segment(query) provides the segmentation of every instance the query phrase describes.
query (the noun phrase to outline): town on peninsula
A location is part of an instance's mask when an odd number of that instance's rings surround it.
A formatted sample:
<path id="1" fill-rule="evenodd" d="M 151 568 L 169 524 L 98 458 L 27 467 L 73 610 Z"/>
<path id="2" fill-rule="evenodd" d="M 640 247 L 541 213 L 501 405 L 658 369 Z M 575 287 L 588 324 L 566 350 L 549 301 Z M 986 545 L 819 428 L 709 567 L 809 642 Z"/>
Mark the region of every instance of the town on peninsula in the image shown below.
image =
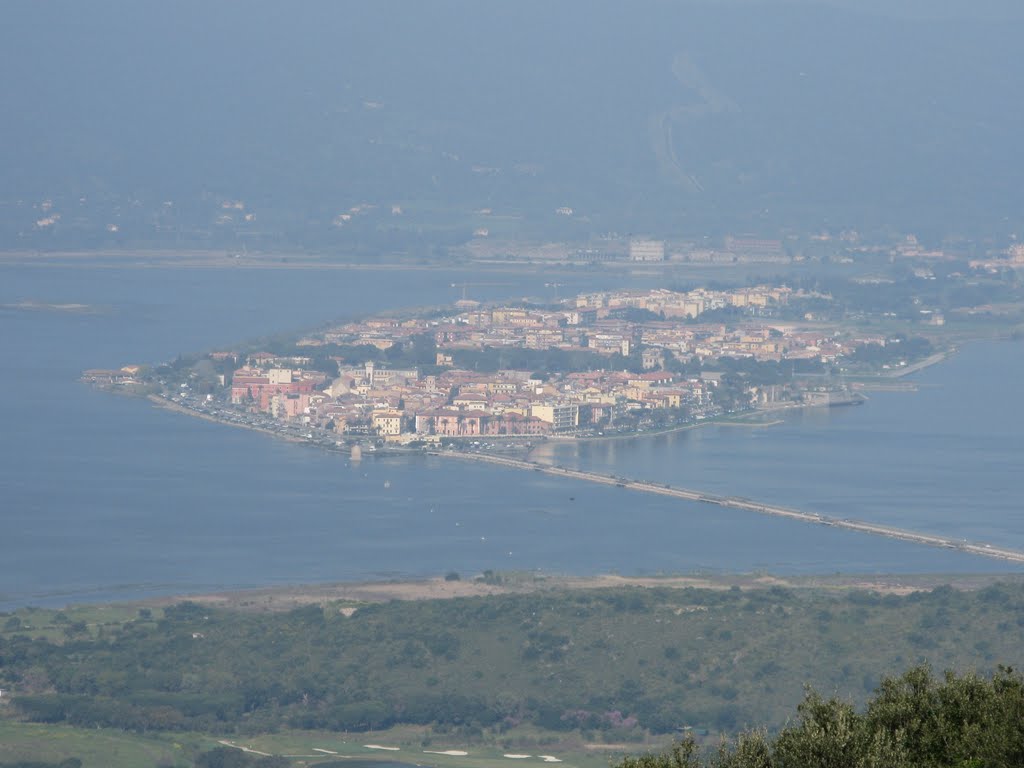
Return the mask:
<path id="1" fill-rule="evenodd" d="M 851 297 L 806 286 L 760 283 L 745 286 L 629 289 L 588 292 L 564 299 L 485 303 L 464 296 L 451 306 L 390 313 L 335 323 L 297 337 L 264 340 L 234 349 L 216 350 L 154 366 L 129 365 L 117 370 L 86 370 L 82 379 L 100 387 L 146 395 L 161 405 L 337 450 L 452 449 L 520 452 L 535 440 L 605 438 L 654 433 L 725 420 L 766 421 L 783 409 L 860 404 L 871 387 L 912 388 L 901 376 L 943 358 L 965 335 L 945 327 L 948 312 L 972 318 L 984 311 L 944 306 L 940 298 L 907 297 L 911 319 L 869 307 L 851 312 L 865 290 L 879 287 L 861 278 L 847 283 Z"/>

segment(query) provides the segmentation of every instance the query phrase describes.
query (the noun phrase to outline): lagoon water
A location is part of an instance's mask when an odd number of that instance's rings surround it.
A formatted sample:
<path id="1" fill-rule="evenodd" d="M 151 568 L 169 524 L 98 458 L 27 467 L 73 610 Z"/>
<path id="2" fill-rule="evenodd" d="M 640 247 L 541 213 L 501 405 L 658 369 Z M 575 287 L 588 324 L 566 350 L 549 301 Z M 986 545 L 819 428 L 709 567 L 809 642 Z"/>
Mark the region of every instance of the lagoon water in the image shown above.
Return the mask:
<path id="1" fill-rule="evenodd" d="M 1020 383 L 1024 378 L 1024 344 L 1011 342 L 970 343 L 950 360 L 915 374 L 918 392 L 875 392 L 864 406 L 789 412 L 775 425 L 757 428 L 714 426 L 649 438 L 599 442 L 549 443 L 534 453 L 534 459 L 729 495 L 744 496 L 840 518 L 854 518 L 943 536 L 1024 549 L 1024 405 L 1020 398 Z"/>
<path id="2" fill-rule="evenodd" d="M 207 269 L 69 269 L 0 267 L 0 306 L 25 301 L 91 304 L 102 310 L 92 315 L 0 308 L 0 419 L 5 437 L 0 454 L 0 608 L 270 585 L 439 575 L 452 569 L 469 575 L 489 568 L 577 574 L 766 571 L 784 574 L 1010 572 L 1015 566 L 965 554 L 529 473 L 437 458 L 368 458 L 358 465 L 314 449 L 152 408 L 147 402 L 94 391 L 76 382 L 81 369 L 166 360 L 176 355 L 382 309 L 448 302 L 459 296 L 451 283 L 474 279 L 457 272 L 361 272 Z M 781 425 L 764 429 L 708 428 L 656 438 L 589 444 L 548 444 L 540 454 L 561 463 L 773 501 L 841 516 L 856 517 L 1024 548 L 1022 519 L 1024 407 L 1013 398 L 1024 368 L 1024 346 L 980 344 L 917 377 L 925 386 L 919 393 L 879 393 L 865 407 L 792 415 Z M 502 284 L 473 288 L 477 298 L 546 294 L 544 275 L 501 276 Z M 599 287 L 596 276 L 566 280 L 562 291 Z"/>

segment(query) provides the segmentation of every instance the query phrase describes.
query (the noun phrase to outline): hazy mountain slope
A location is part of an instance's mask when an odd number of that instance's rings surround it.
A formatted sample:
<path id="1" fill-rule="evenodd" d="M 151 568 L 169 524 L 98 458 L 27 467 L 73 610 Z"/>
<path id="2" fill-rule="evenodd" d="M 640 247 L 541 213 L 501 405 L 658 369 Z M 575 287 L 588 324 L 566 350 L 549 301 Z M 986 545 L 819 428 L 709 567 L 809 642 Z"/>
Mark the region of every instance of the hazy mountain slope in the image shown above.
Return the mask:
<path id="1" fill-rule="evenodd" d="M 1020 24 L 991 4 L 972 21 L 957 4 L 936 7 L 938 18 L 921 18 L 920 5 L 900 4 L 906 18 L 815 3 L 765 2 L 650 4 L 628 9 L 575 1 L 566 3 L 313 3 L 295 9 L 266 4 L 21 3 L 10 7 L 0 38 L 4 71 L 0 92 L 6 115 L 0 127 L 0 197 L 7 199 L 86 195 L 194 202 L 206 195 L 244 198 L 281 220 L 322 216 L 359 202 L 416 204 L 437 211 L 511 207 L 541 218 L 562 204 L 591 219 L 591 229 L 684 230 L 703 227 L 820 226 L 823 222 L 939 229 L 994 226 L 1019 213 L 1017 186 L 1022 164 L 1016 138 L 1024 127 L 1024 108 L 1014 94 L 1024 65 Z"/>

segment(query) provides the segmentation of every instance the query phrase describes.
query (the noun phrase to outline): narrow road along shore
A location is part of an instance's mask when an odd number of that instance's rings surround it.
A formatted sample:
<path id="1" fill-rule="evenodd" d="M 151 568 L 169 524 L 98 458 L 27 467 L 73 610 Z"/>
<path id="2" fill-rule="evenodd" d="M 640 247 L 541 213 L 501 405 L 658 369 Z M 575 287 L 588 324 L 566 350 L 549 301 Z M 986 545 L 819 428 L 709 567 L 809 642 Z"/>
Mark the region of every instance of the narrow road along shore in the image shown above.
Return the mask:
<path id="1" fill-rule="evenodd" d="M 167 398 L 154 394 L 150 394 L 145 397 L 157 407 L 219 424 L 236 427 L 266 434 L 289 442 L 302 443 L 307 441 L 279 432 L 273 429 L 230 421 L 200 412 L 192 408 L 178 404 Z"/>
<path id="2" fill-rule="evenodd" d="M 725 496 L 689 489 L 556 466 L 505 457 L 449 451 L 430 451 L 431 455 L 477 461 L 524 470 L 538 471 L 547 474 L 681 499 L 732 508 L 870 534 L 927 546 L 939 547 L 1000 560 L 1024 564 L 1024 551 L 978 543 L 950 539 L 936 535 L 917 532 L 865 521 L 836 518 L 776 505 L 769 505 L 741 497 Z"/>

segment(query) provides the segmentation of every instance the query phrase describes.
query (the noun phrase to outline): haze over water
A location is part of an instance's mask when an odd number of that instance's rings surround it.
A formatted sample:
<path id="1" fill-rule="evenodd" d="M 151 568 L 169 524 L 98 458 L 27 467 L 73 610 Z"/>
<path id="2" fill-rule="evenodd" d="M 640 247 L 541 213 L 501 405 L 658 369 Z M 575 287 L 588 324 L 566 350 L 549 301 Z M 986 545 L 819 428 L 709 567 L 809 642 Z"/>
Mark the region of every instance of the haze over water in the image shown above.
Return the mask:
<path id="1" fill-rule="evenodd" d="M 488 568 L 583 574 L 761 570 L 779 573 L 1008 572 L 1013 566 L 957 553 L 549 477 L 436 458 L 369 459 L 353 467 L 342 457 L 152 408 L 147 402 L 95 392 L 75 381 L 82 368 L 153 362 L 282 330 L 295 330 L 346 315 L 454 300 L 459 273 L 102 269 L 104 270 L 1 269 L 0 305 L 25 301 L 86 303 L 104 308 L 98 315 L 0 309 L 0 353 L 8 363 L 0 383 L 0 417 L 8 435 L 0 462 L 0 497 L 6 500 L 0 544 L 0 608 L 262 585 L 437 575 L 454 569 L 468 576 Z M 788 417 L 783 425 L 766 429 L 712 428 L 652 439 L 549 447 L 554 461 L 783 503 L 802 508 L 1021 547 L 1021 432 L 1023 415 L 1013 399 L 1013 384 L 1024 372 L 1020 346 L 987 344 L 968 347 L 959 357 L 918 377 L 927 387 L 917 394 L 876 393 L 865 407 Z M 544 294 L 544 276 L 534 274 L 476 290 L 478 298 Z M 561 290 L 595 288 L 593 275 Z"/>

